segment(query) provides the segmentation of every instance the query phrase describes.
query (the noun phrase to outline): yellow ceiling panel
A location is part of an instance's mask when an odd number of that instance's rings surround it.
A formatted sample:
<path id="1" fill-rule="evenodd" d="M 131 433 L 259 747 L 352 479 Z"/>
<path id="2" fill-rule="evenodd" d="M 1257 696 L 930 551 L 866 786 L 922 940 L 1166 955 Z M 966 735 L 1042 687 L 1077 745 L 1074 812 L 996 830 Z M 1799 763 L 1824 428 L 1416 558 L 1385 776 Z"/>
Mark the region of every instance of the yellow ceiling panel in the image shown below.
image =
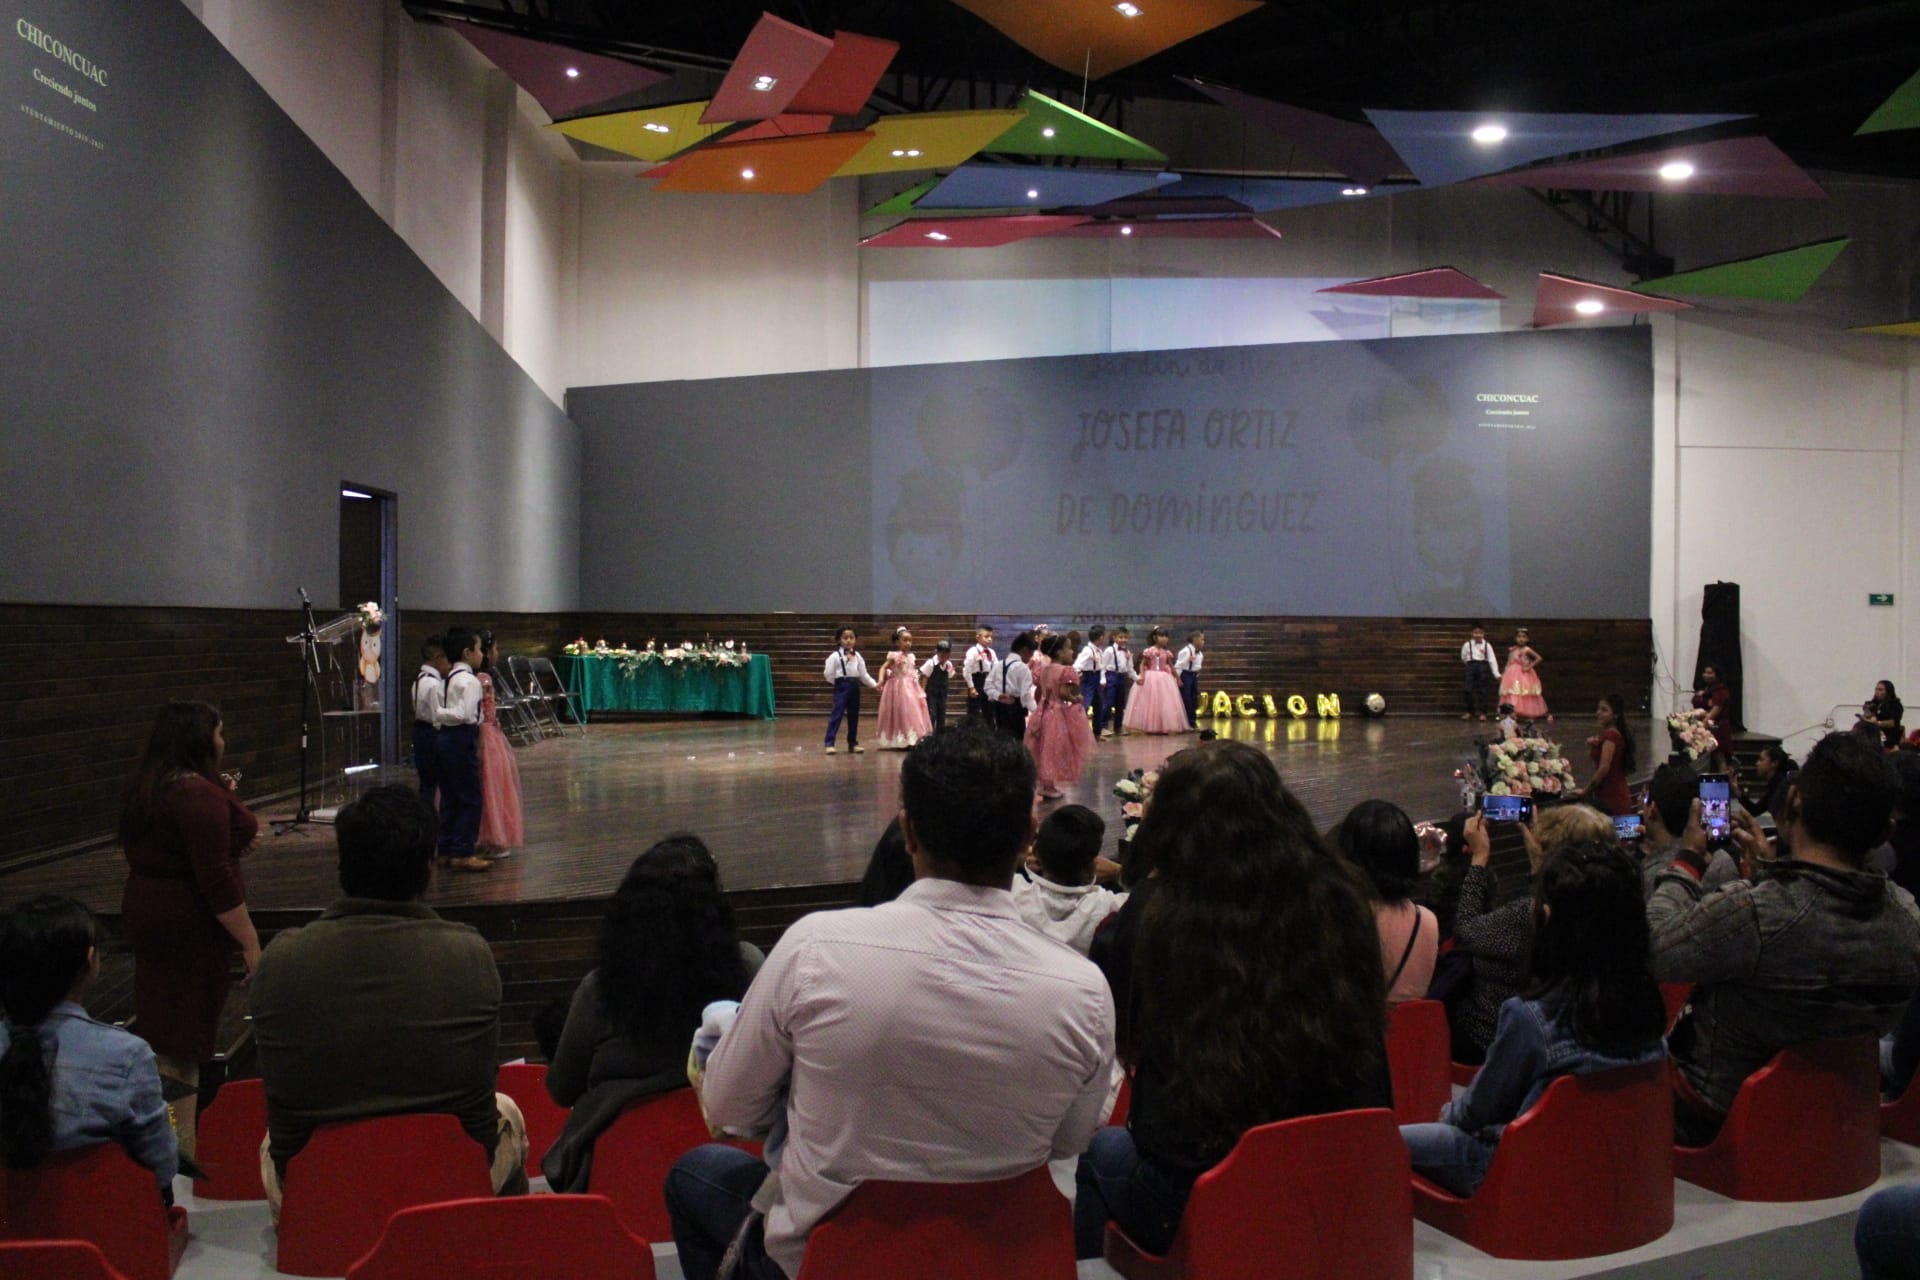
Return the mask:
<path id="1" fill-rule="evenodd" d="M 709 104 L 703 100 L 572 119 L 549 125 L 552 129 L 586 143 L 644 160 L 659 162 L 730 127 L 729 123 L 701 124 L 699 118 Z"/>
<path id="2" fill-rule="evenodd" d="M 833 176 L 840 177 L 958 166 L 1022 120 L 1026 113 L 1018 109 L 923 113 L 882 116 L 870 127 L 874 139 Z"/>

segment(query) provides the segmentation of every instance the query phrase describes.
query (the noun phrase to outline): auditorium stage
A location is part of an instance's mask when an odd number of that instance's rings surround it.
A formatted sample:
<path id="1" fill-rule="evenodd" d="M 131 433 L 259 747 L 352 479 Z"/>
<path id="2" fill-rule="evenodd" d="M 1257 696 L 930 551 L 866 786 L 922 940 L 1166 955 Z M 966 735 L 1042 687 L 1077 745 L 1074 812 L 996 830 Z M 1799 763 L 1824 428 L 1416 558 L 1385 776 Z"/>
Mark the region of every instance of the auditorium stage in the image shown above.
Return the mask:
<path id="1" fill-rule="evenodd" d="M 527 845 L 487 873 L 442 872 L 430 891 L 430 902 L 453 908 L 597 900 L 611 894 L 634 856 L 664 834 L 691 830 L 707 840 L 733 892 L 843 883 L 859 879 L 875 840 L 896 809 L 900 752 L 824 755 L 818 719 L 720 720 L 608 723 L 517 750 L 525 797 Z M 1378 796 L 1398 802 L 1417 819 L 1442 815 L 1457 804 L 1458 785 L 1451 776 L 1492 726 L 1446 716 L 1390 716 L 1380 719 L 1218 721 L 1220 730 L 1270 751 L 1283 777 L 1324 829 L 1360 800 Z M 245 865 L 249 904 L 257 911 L 320 909 L 336 896 L 331 827 L 312 826 L 277 837 L 264 824 L 292 812 L 291 800 L 259 807 L 264 833 Z M 0 899 L 45 890 L 67 893 L 108 914 L 117 914 L 125 864 L 109 847 L 0 876 Z M 1068 790 L 1067 801 L 1087 804 L 1109 820 L 1109 847 L 1121 829 L 1114 783 L 1133 768 L 1153 768 L 1194 738 L 1130 736 L 1099 743 L 1082 783 Z M 1584 718 L 1562 728 L 1563 744 L 1581 776 L 1587 773 Z M 387 770 L 396 780 L 413 781 L 410 769 Z M 1644 745 L 1650 725 L 1635 724 Z"/>

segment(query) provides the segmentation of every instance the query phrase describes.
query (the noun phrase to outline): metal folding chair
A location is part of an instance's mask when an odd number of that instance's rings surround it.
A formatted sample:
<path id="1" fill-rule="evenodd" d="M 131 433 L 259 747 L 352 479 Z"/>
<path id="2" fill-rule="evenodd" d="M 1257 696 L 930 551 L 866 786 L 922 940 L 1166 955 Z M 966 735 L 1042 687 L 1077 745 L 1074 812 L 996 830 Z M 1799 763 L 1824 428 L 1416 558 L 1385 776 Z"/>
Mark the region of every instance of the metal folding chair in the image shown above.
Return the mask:
<path id="1" fill-rule="evenodd" d="M 503 730 L 516 745 L 524 745 L 536 740 L 540 735 L 522 694 L 507 665 L 502 663 L 491 672 L 498 715 Z"/>
<path id="2" fill-rule="evenodd" d="M 569 690 L 550 658 L 542 656 L 530 659 L 532 670 L 539 680 L 551 712 L 556 704 L 565 708 L 572 723 L 581 729 L 584 737 L 586 730 L 586 722 L 583 700 L 579 694 Z M 559 722 L 557 711 L 554 718 Z"/>
<path id="3" fill-rule="evenodd" d="M 514 678 L 521 703 L 526 710 L 540 736 L 559 736 L 562 731 L 547 694 L 534 674 L 531 659 L 516 655 L 508 659 L 508 666 Z"/>

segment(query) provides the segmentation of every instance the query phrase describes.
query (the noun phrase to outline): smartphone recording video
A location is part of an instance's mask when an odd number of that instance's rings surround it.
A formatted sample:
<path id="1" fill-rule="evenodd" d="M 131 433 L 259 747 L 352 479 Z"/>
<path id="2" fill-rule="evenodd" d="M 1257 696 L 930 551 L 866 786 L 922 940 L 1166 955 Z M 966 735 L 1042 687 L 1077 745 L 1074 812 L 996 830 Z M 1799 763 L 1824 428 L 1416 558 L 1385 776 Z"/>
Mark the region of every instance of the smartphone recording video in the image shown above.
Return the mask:
<path id="1" fill-rule="evenodd" d="M 1500 796 L 1488 794 L 1482 797 L 1481 806 L 1482 818 L 1489 823 L 1530 822 L 1534 815 L 1533 801 L 1528 797 L 1508 795 Z"/>
<path id="2" fill-rule="evenodd" d="M 1644 839 L 1645 827 L 1643 818 L 1637 814 L 1615 816 L 1614 824 L 1617 839 L 1623 842 L 1639 841 Z"/>
<path id="3" fill-rule="evenodd" d="M 1710 847 L 1717 848 L 1726 845 L 1730 835 L 1731 784 L 1727 774 L 1706 774 L 1700 778 L 1698 793 L 1701 804 L 1702 825 Z"/>

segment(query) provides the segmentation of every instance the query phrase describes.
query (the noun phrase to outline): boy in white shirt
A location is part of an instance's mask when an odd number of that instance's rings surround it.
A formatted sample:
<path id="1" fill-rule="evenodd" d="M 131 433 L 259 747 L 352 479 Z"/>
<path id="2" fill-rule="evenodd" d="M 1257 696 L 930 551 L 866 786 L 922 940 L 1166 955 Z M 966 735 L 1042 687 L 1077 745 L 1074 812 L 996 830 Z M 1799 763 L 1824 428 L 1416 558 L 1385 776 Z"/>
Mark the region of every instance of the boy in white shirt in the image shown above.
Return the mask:
<path id="1" fill-rule="evenodd" d="M 1123 626 L 1112 631 L 1112 642 L 1102 656 L 1106 682 L 1103 693 L 1103 701 L 1107 708 L 1106 728 L 1099 736 L 1106 737 L 1124 734 L 1122 723 L 1131 685 L 1139 678 L 1133 667 L 1129 648 L 1130 630 Z"/>
<path id="2" fill-rule="evenodd" d="M 1079 674 L 1083 704 L 1093 716 L 1093 731 L 1097 736 L 1104 728 L 1101 707 L 1101 691 L 1104 684 L 1104 674 L 1101 669 L 1101 653 L 1106 635 L 1106 627 L 1096 624 L 1089 629 L 1087 641 L 1074 661 L 1074 668 Z"/>
<path id="3" fill-rule="evenodd" d="M 1021 632 L 1013 641 L 1011 654 L 997 661 L 986 680 L 985 695 L 998 730 L 1024 741 L 1026 719 L 1036 706 L 1032 671 L 1029 664 L 1037 645 L 1034 632 Z"/>
<path id="4" fill-rule="evenodd" d="M 951 657 L 952 644 L 948 639 L 942 638 L 936 643 L 934 656 L 921 665 L 920 673 L 925 682 L 925 692 L 932 728 L 937 731 L 944 726 L 949 687 L 956 670 Z"/>
<path id="5" fill-rule="evenodd" d="M 985 719 L 993 723 L 994 717 L 985 694 L 985 683 L 996 662 L 996 656 L 993 648 L 994 630 L 991 626 L 981 625 L 976 628 L 976 642 L 966 653 L 961 670 L 967 687 L 967 719 Z"/>
<path id="6" fill-rule="evenodd" d="M 1197 714 L 1199 683 L 1199 672 L 1204 668 L 1206 631 L 1197 629 L 1189 633 L 1188 642 L 1176 656 L 1173 666 L 1179 681 L 1182 699 L 1190 727 L 1197 727 Z"/>
<path id="7" fill-rule="evenodd" d="M 826 658 L 824 678 L 834 686 L 834 701 L 825 738 L 826 754 L 836 754 L 835 740 L 844 717 L 847 729 L 848 753 L 857 755 L 865 750 L 857 744 L 862 687 L 877 688 L 877 682 L 869 675 L 863 657 L 856 652 L 857 637 L 853 627 L 842 627 L 837 634 L 838 647 Z"/>
<path id="8" fill-rule="evenodd" d="M 413 683 L 412 696 L 414 712 L 413 749 L 420 794 L 431 804 L 437 804 L 439 782 L 437 713 L 445 705 L 445 682 L 451 667 L 445 652 L 445 637 L 439 633 L 428 637 L 422 647 L 422 665 Z"/>
<path id="9" fill-rule="evenodd" d="M 489 871 L 493 862 L 476 854 L 483 799 L 479 760 L 478 732 L 483 690 L 474 669 L 483 661 L 479 635 L 470 629 L 451 627 L 446 634 L 448 657 L 459 656 L 446 677 L 443 705 L 433 713 L 438 731 L 437 756 L 441 819 L 438 855 L 455 869 Z"/>
<path id="10" fill-rule="evenodd" d="M 1032 857 L 1028 860 L 1026 877 L 1016 877 L 1013 886 L 1015 905 L 1023 919 L 1035 928 L 1086 956 L 1099 925 L 1126 902 L 1127 894 L 1110 892 L 1095 882 L 1095 865 L 1104 838 L 1105 822 L 1098 814 L 1081 805 L 1066 805 L 1048 815 L 1036 834 Z"/>

